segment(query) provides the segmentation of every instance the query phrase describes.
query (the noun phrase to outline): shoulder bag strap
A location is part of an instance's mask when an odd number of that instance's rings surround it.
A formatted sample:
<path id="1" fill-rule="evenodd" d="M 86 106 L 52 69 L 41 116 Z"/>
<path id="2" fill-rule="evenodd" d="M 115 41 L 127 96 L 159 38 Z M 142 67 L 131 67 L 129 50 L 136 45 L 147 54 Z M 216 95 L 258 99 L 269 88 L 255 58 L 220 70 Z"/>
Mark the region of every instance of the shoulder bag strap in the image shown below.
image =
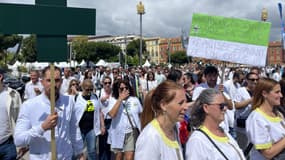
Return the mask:
<path id="1" fill-rule="evenodd" d="M 124 103 L 122 103 L 127 114 L 128 119 L 131 125 L 132 129 L 135 129 L 136 128 L 133 124 L 131 120 L 130 116 L 126 107 Z"/>
<path id="2" fill-rule="evenodd" d="M 149 91 L 149 87 L 148 83 L 149 81 L 147 79 L 147 91 Z"/>
<path id="3" fill-rule="evenodd" d="M 247 157 L 253 146 L 254 145 L 250 142 L 244 150 L 243 150 L 245 157 Z"/>
<path id="4" fill-rule="evenodd" d="M 214 142 L 204 131 L 200 129 L 195 129 L 198 131 L 199 131 L 205 135 L 215 147 L 222 155 L 226 160 L 229 160 L 225 155 L 220 149 Z"/>

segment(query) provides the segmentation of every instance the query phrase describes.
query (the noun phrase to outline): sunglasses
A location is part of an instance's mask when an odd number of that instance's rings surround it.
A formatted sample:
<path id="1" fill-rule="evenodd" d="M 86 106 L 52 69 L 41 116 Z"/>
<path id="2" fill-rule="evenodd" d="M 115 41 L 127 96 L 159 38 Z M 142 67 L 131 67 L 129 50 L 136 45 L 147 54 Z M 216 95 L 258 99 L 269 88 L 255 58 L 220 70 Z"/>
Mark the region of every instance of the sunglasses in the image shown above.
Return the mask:
<path id="1" fill-rule="evenodd" d="M 93 88 L 88 88 L 90 89 L 83 89 L 86 91 L 92 92 L 93 90 Z"/>
<path id="2" fill-rule="evenodd" d="M 253 82 L 256 81 L 256 82 L 260 79 L 251 78 L 247 79 Z"/>
<path id="3" fill-rule="evenodd" d="M 72 86 L 79 85 L 77 83 L 73 83 Z"/>
<path id="4" fill-rule="evenodd" d="M 61 82 L 61 79 L 54 79 L 55 81 L 55 83 Z M 47 82 L 51 82 L 51 79 L 46 79 Z"/>
<path id="5" fill-rule="evenodd" d="M 104 82 L 105 85 L 110 84 L 112 83 L 110 82 Z"/>
<path id="6" fill-rule="evenodd" d="M 128 88 L 126 87 L 121 87 L 119 88 L 121 92 L 122 91 L 125 89 L 128 90 Z"/>
<path id="7" fill-rule="evenodd" d="M 225 103 L 222 103 L 218 104 L 207 104 L 210 105 L 218 105 L 220 110 L 222 111 L 222 109 L 223 111 L 226 106 L 227 108 L 227 104 Z"/>

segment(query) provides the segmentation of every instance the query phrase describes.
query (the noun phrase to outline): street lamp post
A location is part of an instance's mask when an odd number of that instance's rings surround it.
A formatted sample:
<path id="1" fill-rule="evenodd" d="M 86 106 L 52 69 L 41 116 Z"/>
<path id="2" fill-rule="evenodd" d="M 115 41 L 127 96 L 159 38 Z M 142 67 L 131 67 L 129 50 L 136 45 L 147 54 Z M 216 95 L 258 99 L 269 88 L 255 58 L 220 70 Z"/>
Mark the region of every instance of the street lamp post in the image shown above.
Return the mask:
<path id="1" fill-rule="evenodd" d="M 266 8 L 263 8 L 261 12 L 261 21 L 267 22 L 266 21 L 268 17 L 268 12 Z M 266 62 L 269 63 L 269 60 L 267 56 L 266 58 Z M 283 52 L 283 51 L 282 50 L 282 52 Z"/>
<path id="2" fill-rule="evenodd" d="M 124 51 L 125 59 L 125 63 L 124 68 L 127 69 L 127 38 L 128 37 L 124 36 L 124 41 L 125 47 Z"/>
<path id="3" fill-rule="evenodd" d="M 142 15 L 145 14 L 144 6 L 141 1 L 140 1 L 138 5 L 137 6 L 137 14 L 141 15 L 140 16 L 140 44 L 139 59 L 139 65 L 142 66 Z"/>
<path id="4" fill-rule="evenodd" d="M 265 22 L 267 20 L 268 16 L 268 12 L 266 8 L 263 8 L 262 11 L 261 16 L 261 20 Z"/>
<path id="5" fill-rule="evenodd" d="M 168 60 L 170 66 L 171 63 L 171 59 L 170 46 L 171 44 L 169 43 L 171 43 L 169 39 L 168 42 L 167 47 L 168 45 L 167 49 L 168 55 Z"/>

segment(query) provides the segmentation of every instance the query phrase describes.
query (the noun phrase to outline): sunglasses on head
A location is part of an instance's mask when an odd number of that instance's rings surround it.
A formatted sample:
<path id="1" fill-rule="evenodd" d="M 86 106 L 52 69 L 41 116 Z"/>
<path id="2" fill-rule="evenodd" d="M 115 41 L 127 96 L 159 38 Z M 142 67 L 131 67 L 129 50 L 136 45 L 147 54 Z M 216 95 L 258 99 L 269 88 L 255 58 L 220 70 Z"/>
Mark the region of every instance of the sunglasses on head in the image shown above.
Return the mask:
<path id="1" fill-rule="evenodd" d="M 218 105 L 220 110 L 222 111 L 222 109 L 223 111 L 226 106 L 227 108 L 227 104 L 225 103 L 222 103 L 218 104 L 207 104 L 210 105 Z"/>

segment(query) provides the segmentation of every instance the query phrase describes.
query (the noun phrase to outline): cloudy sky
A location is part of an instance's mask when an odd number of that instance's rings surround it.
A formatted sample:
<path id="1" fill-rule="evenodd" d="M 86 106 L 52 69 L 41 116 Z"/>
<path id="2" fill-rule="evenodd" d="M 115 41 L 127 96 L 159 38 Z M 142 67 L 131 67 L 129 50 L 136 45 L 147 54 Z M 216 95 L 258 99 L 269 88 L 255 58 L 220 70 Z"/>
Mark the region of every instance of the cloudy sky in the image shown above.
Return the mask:
<path id="1" fill-rule="evenodd" d="M 277 5 L 278 0 L 141 0 L 145 6 L 145 10 L 146 14 L 143 15 L 143 35 L 150 37 L 158 36 L 159 37 L 176 37 L 180 36 L 182 30 L 189 31 L 193 13 L 202 13 L 212 15 L 216 15 L 228 17 L 240 18 L 254 20 L 260 20 L 262 7 L 268 9 L 268 22 L 271 22 L 271 28 L 270 41 L 276 40 L 280 40 L 281 36 L 281 22 Z M 96 35 L 116 35 L 135 34 L 139 34 L 139 17 L 136 12 L 136 6 L 139 2 L 139 0 L 67 0 L 68 6 L 72 7 L 89 8 L 96 8 Z M 3 3 L 11 3 L 34 4 L 34 0 L 0 0 Z M 283 2 L 283 14 L 285 14 L 285 2 Z"/>

